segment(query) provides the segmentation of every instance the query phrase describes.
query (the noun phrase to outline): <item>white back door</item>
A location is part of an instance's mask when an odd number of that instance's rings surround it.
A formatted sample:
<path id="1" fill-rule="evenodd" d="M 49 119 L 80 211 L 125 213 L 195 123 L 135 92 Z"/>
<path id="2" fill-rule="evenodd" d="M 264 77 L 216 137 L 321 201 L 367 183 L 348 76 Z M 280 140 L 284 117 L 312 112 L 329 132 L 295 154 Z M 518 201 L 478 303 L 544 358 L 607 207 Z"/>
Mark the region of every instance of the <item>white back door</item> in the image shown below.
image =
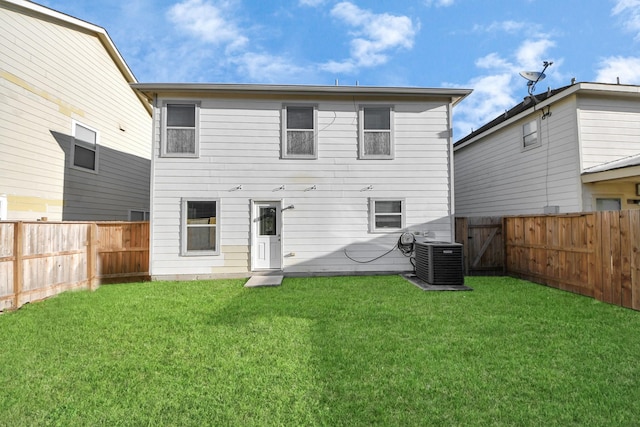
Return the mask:
<path id="1" fill-rule="evenodd" d="M 281 222 L 282 217 L 281 212 L 281 203 L 278 201 L 274 202 L 254 202 L 253 209 L 253 224 L 252 229 L 253 237 L 252 251 L 252 270 L 280 270 L 282 266 Z"/>

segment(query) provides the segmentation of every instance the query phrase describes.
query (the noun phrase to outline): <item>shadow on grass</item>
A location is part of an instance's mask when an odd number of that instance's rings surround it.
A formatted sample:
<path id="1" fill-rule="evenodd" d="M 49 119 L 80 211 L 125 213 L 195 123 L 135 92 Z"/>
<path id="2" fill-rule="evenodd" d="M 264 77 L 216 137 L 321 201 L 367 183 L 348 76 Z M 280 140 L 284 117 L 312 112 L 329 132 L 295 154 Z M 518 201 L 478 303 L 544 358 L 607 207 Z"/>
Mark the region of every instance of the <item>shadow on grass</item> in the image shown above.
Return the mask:
<path id="1" fill-rule="evenodd" d="M 640 397 L 629 384 L 618 389 L 608 387 L 613 377 L 638 376 L 640 370 L 626 368 L 624 375 L 612 367 L 627 358 L 619 354 L 605 366 L 597 362 L 609 353 L 612 324 L 594 320 L 589 306 L 609 312 L 611 308 L 580 297 L 509 278 L 471 279 L 476 293 L 424 293 L 398 276 L 357 279 L 345 277 L 302 279 L 286 279 L 281 288 L 251 289 L 238 295 L 206 321 L 216 327 L 225 327 L 244 337 L 229 349 L 237 359 L 237 370 L 249 369 L 243 383 L 247 398 L 260 403 L 262 421 L 269 419 L 278 424 L 347 425 L 488 424 L 610 423 L 610 410 L 600 400 L 605 394 L 619 411 L 619 419 L 632 419 L 631 407 L 624 407 L 629 392 Z M 628 313 L 635 325 L 639 320 L 635 313 Z"/>

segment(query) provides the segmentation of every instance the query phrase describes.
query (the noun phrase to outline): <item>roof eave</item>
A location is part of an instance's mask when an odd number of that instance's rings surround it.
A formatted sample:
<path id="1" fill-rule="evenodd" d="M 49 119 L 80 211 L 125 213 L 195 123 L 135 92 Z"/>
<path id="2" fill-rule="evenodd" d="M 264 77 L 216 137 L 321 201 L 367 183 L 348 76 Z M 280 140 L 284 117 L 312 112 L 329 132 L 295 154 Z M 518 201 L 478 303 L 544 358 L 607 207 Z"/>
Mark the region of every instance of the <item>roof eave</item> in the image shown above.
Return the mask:
<path id="1" fill-rule="evenodd" d="M 259 94 L 288 95 L 302 95 L 306 96 L 323 95 L 349 95 L 374 96 L 414 97 L 418 96 L 429 97 L 439 97 L 448 98 L 455 105 L 471 93 L 470 89 L 421 88 L 415 87 L 385 87 L 363 86 L 328 86 L 306 85 L 279 85 L 257 84 L 218 84 L 196 83 L 136 83 L 131 85 L 135 89 L 151 99 L 156 94 L 189 93 L 198 94 L 238 94 L 255 95 Z"/>

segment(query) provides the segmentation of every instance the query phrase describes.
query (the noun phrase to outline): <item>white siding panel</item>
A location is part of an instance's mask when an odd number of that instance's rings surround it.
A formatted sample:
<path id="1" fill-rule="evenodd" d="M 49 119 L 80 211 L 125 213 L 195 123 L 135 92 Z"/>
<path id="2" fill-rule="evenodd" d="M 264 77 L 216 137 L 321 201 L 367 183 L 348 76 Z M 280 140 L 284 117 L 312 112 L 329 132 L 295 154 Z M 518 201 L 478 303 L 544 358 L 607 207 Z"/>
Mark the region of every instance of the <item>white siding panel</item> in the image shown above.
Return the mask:
<path id="1" fill-rule="evenodd" d="M 571 100 L 552 105 L 552 116 L 540 121 L 539 135 L 541 146 L 527 150 L 522 149 L 522 125 L 542 113 L 539 112 L 490 135 L 482 140 L 455 151 L 455 176 L 456 216 L 484 216 L 535 213 L 542 213 L 545 205 L 558 205 L 561 212 L 581 211 L 578 150 L 575 109 L 575 105 Z"/>
<path id="2" fill-rule="evenodd" d="M 215 99 L 202 99 L 201 104 L 201 156 L 197 159 L 154 158 L 152 276 L 157 277 L 179 275 L 213 275 L 221 273 L 247 274 L 250 270 L 250 200 L 281 200 L 284 206 L 292 204 L 295 208 L 283 212 L 282 240 L 285 272 L 316 272 L 405 271 L 411 269 L 408 259 L 396 252 L 375 262 L 360 264 L 347 259 L 344 250 L 358 259 L 375 258 L 395 245 L 400 233 L 369 234 L 369 198 L 401 198 L 405 200 L 407 227 L 413 230 L 429 231 L 442 240 L 449 240 L 451 234 L 448 163 L 448 106 L 439 104 L 395 104 L 395 160 L 358 160 L 358 104 L 348 101 L 325 101 L 309 99 L 308 103 L 318 105 L 318 158 L 314 160 L 280 159 L 280 110 L 287 101 Z M 221 200 L 221 217 L 218 222 L 221 234 L 221 254 L 217 256 L 195 257 L 179 257 L 180 225 L 180 199 L 184 197 L 207 197 Z M 156 120 L 155 136 L 159 139 L 159 128 Z M 233 190 L 241 184 L 242 190 Z"/>
<path id="3" fill-rule="evenodd" d="M 46 215 L 50 220 L 71 219 L 127 219 L 129 209 L 149 207 L 150 145 L 151 118 L 97 37 L 87 32 L 17 12 L 2 5 L 0 11 L 0 88 L 2 95 L 0 106 L 0 172 L 0 192 L 8 194 L 10 219 L 35 219 Z M 101 153 L 98 174 L 86 174 L 70 169 L 68 155 L 71 149 L 72 123 L 74 119 L 99 131 Z M 117 161 L 113 164 L 109 163 L 110 158 Z M 96 184 L 88 187 L 89 182 Z"/>
<path id="4" fill-rule="evenodd" d="M 608 97 L 583 97 L 579 99 L 582 152 L 583 158 L 582 168 L 584 169 L 623 158 L 629 156 L 638 154 L 640 150 L 640 103 L 634 99 L 623 99 Z"/>

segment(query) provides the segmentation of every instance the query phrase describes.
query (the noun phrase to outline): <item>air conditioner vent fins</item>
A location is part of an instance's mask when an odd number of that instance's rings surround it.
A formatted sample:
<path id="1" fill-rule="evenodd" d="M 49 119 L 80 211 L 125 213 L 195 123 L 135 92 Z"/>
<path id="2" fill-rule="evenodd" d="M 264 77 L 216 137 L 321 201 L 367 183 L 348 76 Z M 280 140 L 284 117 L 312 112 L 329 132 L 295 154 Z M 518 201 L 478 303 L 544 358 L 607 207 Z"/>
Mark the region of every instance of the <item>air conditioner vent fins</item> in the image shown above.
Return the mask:
<path id="1" fill-rule="evenodd" d="M 420 243 L 415 242 L 415 252 L 416 276 L 422 280 L 432 285 L 464 285 L 464 278 L 463 249 L 462 245 L 457 243 L 435 242 Z"/>

